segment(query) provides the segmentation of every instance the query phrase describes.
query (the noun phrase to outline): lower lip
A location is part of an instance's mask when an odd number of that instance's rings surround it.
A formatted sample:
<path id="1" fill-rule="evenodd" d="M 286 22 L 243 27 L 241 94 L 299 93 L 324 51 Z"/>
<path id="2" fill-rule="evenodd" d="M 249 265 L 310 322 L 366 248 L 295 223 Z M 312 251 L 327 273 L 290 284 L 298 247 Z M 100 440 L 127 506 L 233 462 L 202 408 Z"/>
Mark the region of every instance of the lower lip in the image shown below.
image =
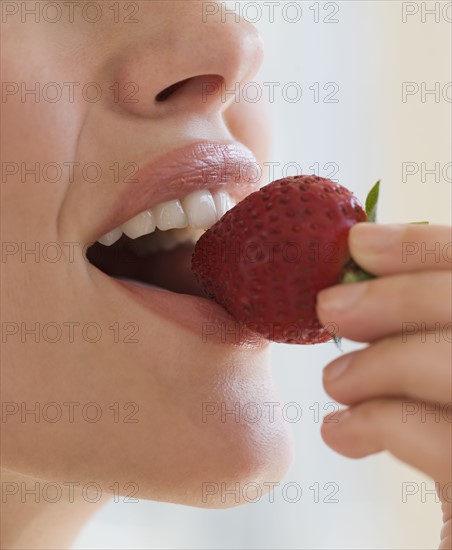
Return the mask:
<path id="1" fill-rule="evenodd" d="M 256 351 L 264 348 L 270 343 L 264 337 L 249 330 L 239 323 L 218 304 L 206 298 L 184 294 L 180 294 L 126 280 L 116 279 L 105 274 L 98 269 L 94 268 L 98 274 L 112 283 L 116 289 L 142 306 L 156 314 L 188 330 L 196 335 L 202 344 L 218 344 L 243 348 L 252 351 Z"/>

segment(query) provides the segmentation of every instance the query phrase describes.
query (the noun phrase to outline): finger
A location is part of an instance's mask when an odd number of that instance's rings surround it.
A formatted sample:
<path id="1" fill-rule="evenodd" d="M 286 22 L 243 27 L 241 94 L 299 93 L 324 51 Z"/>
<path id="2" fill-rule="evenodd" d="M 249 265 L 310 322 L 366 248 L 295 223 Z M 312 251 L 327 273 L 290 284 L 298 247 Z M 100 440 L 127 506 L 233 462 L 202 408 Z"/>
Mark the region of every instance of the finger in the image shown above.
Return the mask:
<path id="1" fill-rule="evenodd" d="M 443 526 L 441 532 L 441 542 L 439 547 L 438 550 L 451 550 L 452 548 L 452 520 L 450 520 L 443 524 Z"/>
<path id="2" fill-rule="evenodd" d="M 451 486 L 445 486 L 440 488 L 438 492 L 442 500 L 443 522 L 443 526 L 441 532 L 441 543 L 438 550 L 450 550 L 452 547 L 452 495 Z"/>
<path id="3" fill-rule="evenodd" d="M 332 362 L 324 369 L 323 380 L 326 391 L 338 402 L 348 405 L 353 405 L 372 398 L 387 396 L 406 396 L 418 400 L 425 400 L 450 406 L 447 410 L 452 424 L 452 371 L 450 363 L 452 350 L 449 342 L 437 342 L 433 339 L 423 341 L 420 337 L 413 336 L 404 340 L 399 335 L 379 341 L 364 349 L 340 357 Z"/>
<path id="4" fill-rule="evenodd" d="M 450 270 L 452 266 L 452 228 L 448 226 L 433 225 L 401 224 L 390 225 L 369 223 L 359 223 L 352 227 L 349 236 L 349 244 L 352 256 L 359 265 L 371 273 L 379 276 L 402 272 L 409 272 L 425 270 Z"/>
<path id="5" fill-rule="evenodd" d="M 397 399 L 375 399 L 363 403 L 341 412 L 332 414 L 325 418 L 322 427 L 322 436 L 327 445 L 341 454 L 351 458 L 360 458 L 386 449 L 396 457 L 443 483 L 450 483 L 452 475 L 451 451 L 452 437 L 451 424 L 443 419 L 429 418 L 423 421 L 421 415 L 411 417 L 404 422 L 402 414 L 403 402 Z M 423 404 L 419 401 L 417 405 L 421 411 Z"/>
<path id="6" fill-rule="evenodd" d="M 416 327 L 425 331 L 433 329 L 447 332 L 451 329 L 452 291 L 452 274 L 445 271 L 437 272 L 424 272 L 394 275 L 363 282 L 338 285 L 324 290 L 317 295 L 317 314 L 324 325 L 335 323 L 341 336 L 358 341 L 369 342 Z"/>

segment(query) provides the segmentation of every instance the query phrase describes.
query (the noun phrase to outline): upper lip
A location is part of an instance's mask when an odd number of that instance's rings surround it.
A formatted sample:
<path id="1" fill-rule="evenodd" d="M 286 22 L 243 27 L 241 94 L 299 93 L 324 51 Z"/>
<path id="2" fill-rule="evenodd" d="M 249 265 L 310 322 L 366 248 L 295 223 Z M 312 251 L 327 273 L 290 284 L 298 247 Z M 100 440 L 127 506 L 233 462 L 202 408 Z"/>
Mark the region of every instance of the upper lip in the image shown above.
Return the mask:
<path id="1" fill-rule="evenodd" d="M 259 188 L 259 179 L 253 169 L 257 170 L 258 165 L 256 159 L 250 150 L 242 144 L 235 142 L 225 143 L 204 141 L 193 143 L 178 149 L 172 150 L 143 164 L 137 172 L 128 182 L 124 183 L 106 218 L 99 229 L 96 239 L 124 223 L 138 214 L 159 203 L 185 197 L 191 193 L 203 189 L 213 190 L 224 188 L 237 202 Z"/>

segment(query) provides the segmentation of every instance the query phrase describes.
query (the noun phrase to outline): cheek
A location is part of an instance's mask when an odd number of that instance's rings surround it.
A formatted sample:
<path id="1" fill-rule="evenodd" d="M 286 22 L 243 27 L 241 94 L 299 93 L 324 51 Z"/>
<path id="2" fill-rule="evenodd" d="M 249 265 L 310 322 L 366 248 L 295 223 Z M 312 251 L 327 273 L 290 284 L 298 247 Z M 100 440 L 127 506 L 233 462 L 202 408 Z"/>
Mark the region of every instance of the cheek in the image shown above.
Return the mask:
<path id="1" fill-rule="evenodd" d="M 13 98 L 3 105 L 1 123 L 3 176 L 1 185 L 2 253 L 2 281 L 8 290 L 2 309 L 3 319 L 11 322 L 56 320 L 62 303 L 71 303 L 71 289 L 63 282 L 67 275 L 66 254 L 70 249 L 60 241 L 58 230 L 58 215 L 69 185 L 66 168 L 73 157 L 80 115 L 75 108 L 70 113 L 63 105 L 29 101 L 22 103 L 18 98 Z M 35 352 L 28 347 L 22 346 L 17 349 L 18 356 L 28 363 Z"/>
<path id="2" fill-rule="evenodd" d="M 69 167 L 76 154 L 76 145 L 86 106 L 80 103 L 70 103 L 64 95 L 57 102 L 51 101 L 54 90 L 65 82 L 75 80 L 78 75 L 71 74 L 71 65 L 63 68 L 56 58 L 55 48 L 28 25 L 19 25 L 16 33 L 7 32 L 5 38 L 8 49 L 16 54 L 5 60 L 3 78 L 8 84 L 8 94 L 3 97 L 0 129 L 2 156 L 1 208 L 2 230 L 2 279 L 9 290 L 2 309 L 4 319 L 13 322 L 55 320 L 60 306 L 53 300 L 56 296 L 70 303 L 69 286 L 62 284 L 67 270 L 64 259 L 67 248 L 59 242 L 58 225 L 59 212 L 69 185 L 70 174 Z M 17 355 L 28 363 L 35 352 L 26 346 L 17 348 Z M 46 63 L 38 63 L 36 59 L 47 59 Z M 28 34 L 21 27 L 28 28 Z M 45 86 L 53 82 L 53 87 Z"/>
<path id="3" fill-rule="evenodd" d="M 19 24 L 15 27 L 7 26 L 4 41 L 4 49 L 15 53 L 2 61 L 3 96 L 2 101 L 2 121 L 3 151 L 8 160 L 35 162 L 70 161 L 74 148 L 86 105 L 74 101 L 65 83 L 77 81 L 83 83 L 86 79 L 81 72 L 81 68 L 76 66 L 71 56 L 64 57 L 57 45 L 60 36 L 55 36 L 65 32 L 57 25 L 49 25 L 48 35 L 42 36 L 42 28 Z M 59 183 L 64 183 L 63 177 Z M 29 176 L 28 181 L 33 181 Z"/>
<path id="4" fill-rule="evenodd" d="M 21 89 L 26 86 L 18 80 L 20 89 L 17 95 L 10 96 L 2 106 L 1 130 L 2 168 L 2 218 L 6 237 L 22 241 L 55 240 L 57 218 L 59 209 L 69 185 L 71 162 L 75 159 L 77 138 L 83 117 L 83 106 L 69 105 L 63 102 L 51 103 L 42 100 L 39 90 L 43 80 L 39 74 L 30 77 L 26 85 L 28 89 L 35 87 L 37 91 L 36 95 L 25 95 Z M 14 79 L 14 73 L 7 78 Z"/>
<path id="5" fill-rule="evenodd" d="M 88 106 L 84 101 L 74 101 L 64 83 L 77 81 L 82 83 L 91 80 L 80 72 L 89 73 L 89 68 L 74 65 L 70 55 L 65 58 L 56 44 L 62 40 L 61 33 L 66 32 L 58 25 L 50 25 L 44 37 L 40 25 L 32 26 L 19 24 L 15 26 L 8 25 L 4 37 L 4 49 L 15 53 L 2 62 L 3 82 L 2 113 L 0 125 L 3 168 L 2 187 L 2 213 L 6 234 L 11 233 L 17 239 L 25 241 L 55 239 L 57 217 L 59 208 L 69 185 L 70 175 L 70 164 L 75 159 L 78 138 Z M 68 41 L 70 41 L 71 33 L 66 33 Z M 72 46 L 68 43 L 68 52 Z"/>

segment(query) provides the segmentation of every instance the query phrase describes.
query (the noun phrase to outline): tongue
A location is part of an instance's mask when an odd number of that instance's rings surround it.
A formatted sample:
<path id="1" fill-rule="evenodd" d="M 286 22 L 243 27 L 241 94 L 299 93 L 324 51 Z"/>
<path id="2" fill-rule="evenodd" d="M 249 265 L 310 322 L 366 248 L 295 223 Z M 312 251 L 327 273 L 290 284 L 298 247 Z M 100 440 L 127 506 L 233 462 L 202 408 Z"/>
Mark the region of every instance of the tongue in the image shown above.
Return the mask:
<path id="1" fill-rule="evenodd" d="M 193 251 L 193 245 L 181 245 L 171 251 L 156 252 L 144 257 L 139 257 L 126 246 L 118 246 L 114 245 L 108 249 L 97 243 L 88 250 L 88 258 L 92 264 L 107 274 L 113 277 L 129 279 L 159 287 L 175 292 L 200 296 L 205 296 L 194 278 L 191 268 L 191 259 Z"/>

